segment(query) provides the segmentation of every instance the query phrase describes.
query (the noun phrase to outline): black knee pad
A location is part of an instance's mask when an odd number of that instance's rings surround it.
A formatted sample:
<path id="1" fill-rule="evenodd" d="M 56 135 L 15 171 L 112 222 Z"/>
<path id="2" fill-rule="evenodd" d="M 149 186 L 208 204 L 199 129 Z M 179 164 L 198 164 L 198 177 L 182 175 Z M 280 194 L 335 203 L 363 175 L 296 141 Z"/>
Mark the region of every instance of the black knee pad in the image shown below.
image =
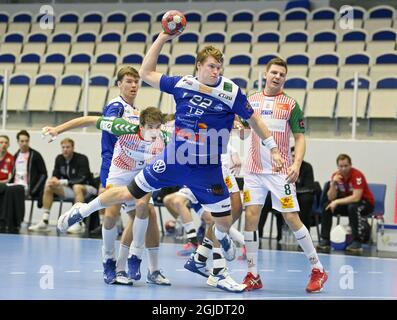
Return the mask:
<path id="1" fill-rule="evenodd" d="M 147 192 L 143 190 L 136 184 L 135 179 L 127 186 L 127 188 L 131 194 L 135 199 L 139 199 L 145 196 L 148 192 Z"/>
<path id="2" fill-rule="evenodd" d="M 211 215 L 214 217 L 222 217 L 231 215 L 231 211 L 229 210 L 222 212 L 211 212 Z"/>

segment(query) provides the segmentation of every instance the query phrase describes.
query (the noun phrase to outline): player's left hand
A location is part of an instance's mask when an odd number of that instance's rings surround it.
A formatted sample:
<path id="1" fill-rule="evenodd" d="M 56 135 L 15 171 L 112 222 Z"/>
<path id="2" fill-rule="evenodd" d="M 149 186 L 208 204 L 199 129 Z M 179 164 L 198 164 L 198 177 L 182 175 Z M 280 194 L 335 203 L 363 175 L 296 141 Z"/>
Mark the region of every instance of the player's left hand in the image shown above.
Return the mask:
<path id="1" fill-rule="evenodd" d="M 47 126 L 42 128 L 41 135 L 42 139 L 46 139 L 44 138 L 49 137 L 49 139 L 48 143 L 50 143 L 56 139 L 58 135 L 58 133 L 54 127 L 49 127 Z"/>
<path id="2" fill-rule="evenodd" d="M 272 160 L 275 165 L 275 171 L 277 172 L 281 170 L 283 166 L 284 162 L 284 160 L 283 160 L 280 152 L 278 148 L 274 148 L 271 150 L 271 154 Z"/>
<path id="3" fill-rule="evenodd" d="M 296 164 L 292 164 L 291 166 L 287 168 L 287 172 L 288 174 L 287 179 L 287 183 L 295 183 L 297 180 L 299 176 L 299 173 L 300 169 Z"/>

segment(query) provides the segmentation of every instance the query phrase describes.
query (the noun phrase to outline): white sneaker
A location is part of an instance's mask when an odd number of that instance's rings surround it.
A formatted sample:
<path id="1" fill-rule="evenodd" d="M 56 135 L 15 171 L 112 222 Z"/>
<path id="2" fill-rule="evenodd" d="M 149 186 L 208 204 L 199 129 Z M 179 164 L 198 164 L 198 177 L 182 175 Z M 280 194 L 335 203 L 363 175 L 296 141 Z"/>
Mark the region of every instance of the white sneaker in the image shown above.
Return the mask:
<path id="1" fill-rule="evenodd" d="M 233 241 L 228 234 L 221 240 L 219 240 L 224 256 L 227 261 L 231 261 L 235 259 L 236 253 L 236 246 Z"/>
<path id="2" fill-rule="evenodd" d="M 246 287 L 246 285 L 237 283 L 234 279 L 232 279 L 227 270 L 227 268 L 223 268 L 216 276 L 211 273 L 207 280 L 207 284 L 214 287 L 230 292 L 239 293 L 244 291 Z"/>
<path id="3" fill-rule="evenodd" d="M 75 224 L 68 228 L 67 233 L 74 234 L 79 234 L 84 232 L 85 230 L 85 224 L 83 222 L 79 222 Z"/>
<path id="4" fill-rule="evenodd" d="M 81 221 L 84 219 L 83 218 L 80 213 L 79 210 L 82 206 L 86 206 L 88 204 L 78 202 L 74 204 L 71 208 L 60 216 L 58 220 L 57 226 L 58 230 L 62 233 L 65 233 L 68 229 L 70 227 L 76 223 Z"/>
<path id="5" fill-rule="evenodd" d="M 41 221 L 35 225 L 28 227 L 28 231 L 39 232 L 48 232 L 50 231 L 50 227 L 49 229 L 48 224 L 43 221 Z"/>

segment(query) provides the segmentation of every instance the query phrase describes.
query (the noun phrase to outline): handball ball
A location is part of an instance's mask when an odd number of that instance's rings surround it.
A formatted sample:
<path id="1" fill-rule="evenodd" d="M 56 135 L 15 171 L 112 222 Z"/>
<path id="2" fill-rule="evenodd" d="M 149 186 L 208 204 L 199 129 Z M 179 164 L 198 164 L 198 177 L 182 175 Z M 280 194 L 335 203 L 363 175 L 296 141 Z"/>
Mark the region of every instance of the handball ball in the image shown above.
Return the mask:
<path id="1" fill-rule="evenodd" d="M 173 233 L 175 232 L 176 224 L 174 220 L 167 220 L 165 224 L 165 228 L 168 233 Z"/>
<path id="2" fill-rule="evenodd" d="M 176 10 L 170 10 L 164 14 L 161 21 L 164 32 L 168 34 L 182 33 L 184 29 L 186 26 L 186 19 L 184 15 L 180 12 Z"/>

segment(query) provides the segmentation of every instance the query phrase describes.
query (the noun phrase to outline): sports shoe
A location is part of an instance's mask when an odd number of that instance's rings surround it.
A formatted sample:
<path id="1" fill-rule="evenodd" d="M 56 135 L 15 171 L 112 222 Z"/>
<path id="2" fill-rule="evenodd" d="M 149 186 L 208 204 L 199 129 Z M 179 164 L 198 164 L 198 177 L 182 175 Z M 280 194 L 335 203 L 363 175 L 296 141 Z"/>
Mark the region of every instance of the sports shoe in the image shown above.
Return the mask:
<path id="1" fill-rule="evenodd" d="M 107 284 L 112 284 L 116 282 L 116 261 L 112 259 L 107 259 L 103 264 L 104 271 L 103 272 L 104 282 Z"/>
<path id="2" fill-rule="evenodd" d="M 162 270 L 157 270 L 151 273 L 148 271 L 146 282 L 150 284 L 161 285 L 171 286 L 170 280 L 163 275 Z"/>
<path id="3" fill-rule="evenodd" d="M 246 260 L 247 258 L 246 252 L 247 252 L 246 248 L 244 245 L 241 249 L 242 253 L 241 256 L 240 256 L 236 259 L 241 260 Z"/>
<path id="4" fill-rule="evenodd" d="M 35 225 L 28 227 L 28 231 L 39 232 L 48 232 L 50 231 L 50 227 L 49 229 L 48 224 L 43 221 L 41 221 Z"/>
<path id="5" fill-rule="evenodd" d="M 82 215 L 80 214 L 79 209 L 83 206 L 87 205 L 88 204 L 78 202 L 74 204 L 71 208 L 59 217 L 57 226 L 58 230 L 62 233 L 65 233 L 69 227 L 78 222 L 82 221 L 83 219 Z"/>
<path id="6" fill-rule="evenodd" d="M 309 282 L 306 288 L 306 292 L 312 293 L 321 292 L 323 288 L 324 283 L 327 281 L 328 277 L 327 273 L 316 268 L 313 268 L 312 271 Z"/>
<path id="7" fill-rule="evenodd" d="M 260 289 L 263 287 L 261 279 L 259 273 L 256 277 L 250 272 L 248 272 L 243 281 L 243 285 L 244 283 L 246 286 L 246 291 L 251 291 L 256 289 Z"/>
<path id="8" fill-rule="evenodd" d="M 226 235 L 223 239 L 219 241 L 223 250 L 224 256 L 227 261 L 231 261 L 235 259 L 236 251 L 236 247 L 234 243 L 229 236 L 230 235 Z"/>
<path id="9" fill-rule="evenodd" d="M 227 271 L 227 268 L 223 268 L 217 275 L 215 275 L 211 273 L 208 278 L 207 280 L 207 284 L 214 287 L 230 292 L 238 293 L 242 292 L 246 289 L 246 285 L 244 284 L 240 284 L 233 280 Z"/>
<path id="10" fill-rule="evenodd" d="M 72 225 L 72 226 L 67 229 L 67 233 L 74 234 L 79 234 L 84 233 L 85 229 L 85 224 L 83 222 L 79 222 Z"/>
<path id="11" fill-rule="evenodd" d="M 320 250 L 330 250 L 331 246 L 330 248 L 330 241 L 328 240 L 322 239 L 324 240 L 320 240 L 317 246 L 317 249 Z"/>
<path id="12" fill-rule="evenodd" d="M 353 252 L 361 252 L 363 251 L 362 244 L 358 241 L 353 241 L 350 245 L 346 247 L 346 251 Z"/>
<path id="13" fill-rule="evenodd" d="M 197 247 L 197 246 L 193 244 L 193 243 L 189 241 L 189 242 L 184 245 L 183 248 L 183 249 L 177 251 L 177 256 L 189 256 L 196 251 Z"/>
<path id="14" fill-rule="evenodd" d="M 132 280 L 128 279 L 128 276 L 126 272 L 124 271 L 118 271 L 116 274 L 116 279 L 115 284 L 128 285 L 133 285 L 133 284 Z"/>
<path id="15" fill-rule="evenodd" d="M 194 254 L 192 254 L 188 261 L 185 263 L 184 268 L 194 273 L 196 273 L 206 278 L 208 278 L 209 274 L 210 274 L 208 269 L 206 267 L 206 262 L 204 262 L 196 261 L 194 258 Z"/>
<path id="16" fill-rule="evenodd" d="M 142 260 L 137 257 L 136 255 L 132 255 L 128 260 L 127 262 L 128 264 L 128 279 L 133 280 L 141 280 L 140 265 L 142 261 Z"/>

